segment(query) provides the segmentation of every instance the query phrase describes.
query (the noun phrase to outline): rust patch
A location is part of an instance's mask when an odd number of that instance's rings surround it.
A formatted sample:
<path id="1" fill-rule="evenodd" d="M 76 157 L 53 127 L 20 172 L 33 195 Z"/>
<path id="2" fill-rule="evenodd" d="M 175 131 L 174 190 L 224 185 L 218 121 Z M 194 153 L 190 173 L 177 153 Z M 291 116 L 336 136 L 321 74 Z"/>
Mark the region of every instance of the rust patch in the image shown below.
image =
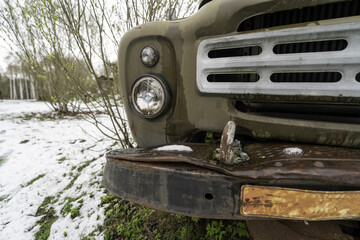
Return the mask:
<path id="1" fill-rule="evenodd" d="M 360 205 L 356 203 L 360 202 L 360 191 L 336 191 L 332 192 L 328 191 L 317 191 L 296 189 L 273 187 L 243 185 L 241 193 L 241 203 L 240 212 L 245 216 L 291 219 L 304 220 L 326 220 L 343 219 L 360 218 Z"/>

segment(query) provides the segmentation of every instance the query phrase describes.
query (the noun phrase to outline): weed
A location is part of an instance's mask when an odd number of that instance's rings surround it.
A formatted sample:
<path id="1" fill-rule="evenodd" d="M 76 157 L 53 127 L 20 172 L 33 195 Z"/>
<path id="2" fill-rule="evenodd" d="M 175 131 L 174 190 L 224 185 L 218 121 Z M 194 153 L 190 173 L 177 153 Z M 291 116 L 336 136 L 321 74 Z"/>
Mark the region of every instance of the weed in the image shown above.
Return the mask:
<path id="1" fill-rule="evenodd" d="M 79 216 L 80 216 L 80 209 L 82 206 L 81 204 L 81 206 L 71 209 L 70 214 L 71 214 L 71 218 L 73 219 Z"/>
<path id="2" fill-rule="evenodd" d="M 49 205 L 54 203 L 55 201 L 56 203 L 55 197 L 51 196 L 47 196 L 37 210 L 36 215 L 37 216 L 44 216 L 36 223 L 40 225 L 40 229 L 34 235 L 36 240 L 47 240 L 50 234 L 50 230 L 52 225 L 58 218 L 55 214 L 55 211 L 53 207 L 49 207 Z"/>
<path id="3" fill-rule="evenodd" d="M 5 196 L 0 196 L 0 202 L 4 202 L 2 201 L 7 202 L 11 199 L 8 199 L 9 195 L 3 195 Z"/>
<path id="4" fill-rule="evenodd" d="M 31 180 L 24 186 L 21 187 L 27 187 L 31 185 L 36 181 L 40 179 L 46 175 L 47 174 L 42 174 L 38 176 Z"/>
<path id="5" fill-rule="evenodd" d="M 96 158 L 92 158 L 94 159 L 87 161 L 82 165 L 78 167 L 78 172 L 80 172 L 85 168 L 90 165 L 90 164 L 96 160 Z"/>
<path id="6" fill-rule="evenodd" d="M 226 229 L 225 231 L 224 226 L 222 222 L 223 221 L 215 221 L 215 220 L 211 222 L 213 223 L 207 225 L 206 230 L 207 232 L 206 237 L 213 239 L 219 240 L 223 239 L 225 234 L 226 234 Z"/>
<path id="7" fill-rule="evenodd" d="M 221 221 L 212 220 L 211 223 L 208 224 L 206 228 L 206 238 L 209 239 L 221 240 L 224 239 L 250 239 L 250 236 L 246 228 L 246 226 L 244 222 L 238 221 L 225 221 L 225 224 Z"/>
<path id="8" fill-rule="evenodd" d="M 55 203 L 56 201 L 54 196 L 49 196 L 44 199 L 44 200 L 38 208 L 36 214 L 36 216 L 40 216 L 45 215 L 48 211 L 48 206 L 51 204 Z"/>
<path id="9" fill-rule="evenodd" d="M 56 216 L 55 215 L 55 210 L 52 208 L 51 207 L 43 218 L 36 223 L 39 224 L 40 224 L 40 229 L 34 235 L 36 240 L 45 240 L 49 237 L 52 224 L 59 218 Z"/>
<path id="10" fill-rule="evenodd" d="M 80 199 L 80 198 L 84 196 L 86 194 L 83 194 L 75 198 L 67 197 L 64 200 L 65 203 L 63 207 L 60 212 L 63 216 L 64 216 L 70 213 L 71 218 L 73 219 L 79 216 L 80 216 L 80 210 L 83 205 L 83 201 L 84 200 Z M 76 207 L 73 208 L 73 202 L 77 201 L 79 199 L 81 200 L 78 201 L 78 202 L 80 205 Z"/>
<path id="11" fill-rule="evenodd" d="M 250 237 L 250 236 L 247 230 L 246 226 L 244 222 L 239 222 L 237 225 L 236 232 L 238 233 L 239 237 L 245 237 L 249 239 Z"/>
<path id="12" fill-rule="evenodd" d="M 5 162 L 6 159 L 2 157 L 0 157 L 0 165 Z"/>
<path id="13" fill-rule="evenodd" d="M 60 165 L 62 163 L 66 160 L 68 159 L 65 157 L 63 157 L 57 160 Z"/>
<path id="14" fill-rule="evenodd" d="M 198 223 L 200 219 L 201 218 L 192 217 L 191 220 L 196 223 Z"/>
<path id="15" fill-rule="evenodd" d="M 63 189 L 66 190 L 70 189 L 73 185 L 74 183 L 80 175 L 79 172 L 78 174 L 74 176 L 70 183 Z M 71 176 L 72 176 L 72 174 L 68 174 Z"/>

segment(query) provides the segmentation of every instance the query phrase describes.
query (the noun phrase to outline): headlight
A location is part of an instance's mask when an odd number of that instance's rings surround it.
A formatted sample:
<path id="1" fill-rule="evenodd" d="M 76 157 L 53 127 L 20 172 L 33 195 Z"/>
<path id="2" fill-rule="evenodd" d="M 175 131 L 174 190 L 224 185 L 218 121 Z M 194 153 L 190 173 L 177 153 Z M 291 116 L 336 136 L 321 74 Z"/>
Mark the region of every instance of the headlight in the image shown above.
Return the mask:
<path id="1" fill-rule="evenodd" d="M 170 103 L 170 91 L 165 81 L 156 76 L 150 75 L 145 75 L 138 78 L 133 84 L 131 90 L 131 102 L 134 108 L 142 117 L 149 118 L 153 118 L 157 117 L 166 111 Z"/>
<path id="2" fill-rule="evenodd" d="M 145 66 L 151 67 L 155 65 L 158 61 L 159 60 L 159 56 L 158 52 L 156 48 L 151 46 L 146 46 L 141 52 L 141 60 Z"/>

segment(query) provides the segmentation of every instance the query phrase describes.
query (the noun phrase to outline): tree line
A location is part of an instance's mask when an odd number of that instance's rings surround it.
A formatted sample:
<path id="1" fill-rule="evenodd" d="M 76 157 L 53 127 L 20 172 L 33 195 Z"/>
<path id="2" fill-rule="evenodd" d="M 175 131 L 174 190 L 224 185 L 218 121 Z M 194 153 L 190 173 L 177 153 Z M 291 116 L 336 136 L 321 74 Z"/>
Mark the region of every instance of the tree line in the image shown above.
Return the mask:
<path id="1" fill-rule="evenodd" d="M 101 0 L 3 0 L 0 11 L 1 36 L 8 44 L 15 55 L 17 64 L 21 67 L 22 74 L 36 90 L 36 98 L 48 102 L 54 110 L 62 113 L 77 112 L 85 113 L 89 120 L 93 122 L 103 134 L 118 141 L 124 148 L 133 146 L 126 120 L 123 110 L 116 79 L 118 74 L 116 64 L 116 56 L 121 36 L 128 30 L 140 24 L 151 21 L 171 19 L 176 15 L 180 18 L 190 15 L 196 10 L 198 0 L 125 0 L 109 1 Z M 110 125 L 97 120 L 97 112 L 104 112 L 110 117 Z"/>

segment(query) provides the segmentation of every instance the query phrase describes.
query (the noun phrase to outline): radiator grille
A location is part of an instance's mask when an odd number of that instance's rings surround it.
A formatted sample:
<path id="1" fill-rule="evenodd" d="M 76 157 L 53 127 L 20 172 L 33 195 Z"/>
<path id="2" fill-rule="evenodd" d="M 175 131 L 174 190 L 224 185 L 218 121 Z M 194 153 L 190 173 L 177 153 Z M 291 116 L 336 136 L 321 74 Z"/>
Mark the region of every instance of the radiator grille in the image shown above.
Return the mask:
<path id="1" fill-rule="evenodd" d="M 272 82 L 278 82 L 276 83 L 285 82 L 296 82 L 315 83 L 319 83 L 323 82 L 334 83 L 340 81 L 342 77 L 341 73 L 337 72 L 302 72 L 296 73 L 273 73 L 270 78 Z"/>
<path id="2" fill-rule="evenodd" d="M 302 42 L 292 43 L 278 44 L 273 48 L 273 52 L 276 54 L 300 53 L 313 52 L 339 51 L 344 50 L 347 46 L 347 41 L 345 40 L 327 40 L 325 41 L 320 41 Z"/>
<path id="3" fill-rule="evenodd" d="M 197 86 L 201 92 L 228 94 L 250 94 L 300 96 L 343 97 L 360 97 L 359 69 L 360 55 L 360 22 L 350 22 L 348 23 L 292 28 L 261 32 L 237 34 L 237 35 L 206 39 L 201 42 L 198 48 L 197 61 Z"/>
<path id="4" fill-rule="evenodd" d="M 360 7 L 359 0 L 353 0 L 351 1 L 332 3 L 310 7 L 305 7 L 305 8 L 282 11 L 271 13 L 264 14 L 255 16 L 247 19 L 240 24 L 238 28 L 238 32 L 268 28 L 286 25 L 294 24 L 338 18 L 354 16 L 360 15 Z"/>

